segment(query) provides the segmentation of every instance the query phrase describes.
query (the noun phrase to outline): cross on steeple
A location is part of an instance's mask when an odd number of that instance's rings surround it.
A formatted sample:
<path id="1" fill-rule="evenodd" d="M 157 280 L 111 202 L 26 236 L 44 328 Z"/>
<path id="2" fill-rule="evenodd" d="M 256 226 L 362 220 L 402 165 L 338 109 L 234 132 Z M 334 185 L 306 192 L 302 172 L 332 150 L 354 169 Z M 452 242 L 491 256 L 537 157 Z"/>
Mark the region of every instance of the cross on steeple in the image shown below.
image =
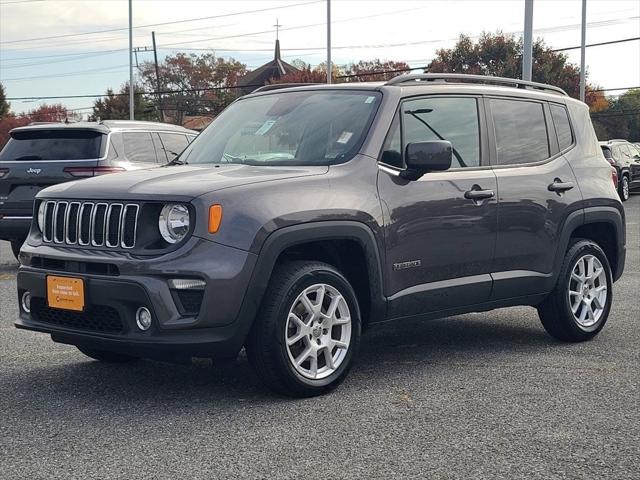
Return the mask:
<path id="1" fill-rule="evenodd" d="M 284 25 L 279 24 L 279 21 L 277 17 L 276 22 L 277 23 L 272 26 L 275 27 L 276 27 L 276 40 L 280 39 L 279 38 L 279 28 Z"/>

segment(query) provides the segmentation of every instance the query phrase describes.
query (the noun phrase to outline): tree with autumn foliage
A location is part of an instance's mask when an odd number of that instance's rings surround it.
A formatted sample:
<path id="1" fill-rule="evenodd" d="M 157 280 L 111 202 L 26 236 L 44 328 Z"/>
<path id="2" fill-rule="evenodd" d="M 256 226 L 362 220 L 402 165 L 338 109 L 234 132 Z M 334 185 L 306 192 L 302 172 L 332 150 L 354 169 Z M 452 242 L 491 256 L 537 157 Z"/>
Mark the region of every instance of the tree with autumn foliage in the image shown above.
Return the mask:
<path id="1" fill-rule="evenodd" d="M 594 111 L 592 107 L 591 114 L 592 120 L 597 135 L 600 140 L 605 140 L 615 138 L 625 138 L 632 142 L 640 142 L 640 88 L 634 88 L 629 90 L 617 97 L 611 97 L 607 99 L 607 107 Z"/>
<path id="2" fill-rule="evenodd" d="M 129 89 L 128 84 L 124 84 L 117 93 L 111 89 L 107 89 L 105 96 L 95 101 L 94 100 L 93 111 L 90 120 L 127 120 L 130 118 L 129 113 Z M 147 95 L 143 95 L 143 87 L 139 85 L 134 85 L 134 112 L 136 120 L 157 121 L 159 117 L 158 116 L 156 107 Z"/>
<path id="3" fill-rule="evenodd" d="M 145 92 L 157 92 L 159 87 L 161 92 L 178 92 L 176 93 L 163 93 L 158 96 L 154 95 L 149 97 L 164 114 L 165 120 L 180 123 L 183 115 L 216 115 L 237 97 L 236 89 L 226 89 L 236 85 L 237 79 L 247 73 L 246 65 L 233 59 L 226 60 L 211 53 L 197 54 L 178 53 L 167 57 L 158 65 L 159 83 L 156 77 L 155 63 L 151 62 L 146 62 L 141 65 L 141 79 Z"/>
<path id="4" fill-rule="evenodd" d="M 4 87 L 0 82 L 0 120 L 9 115 L 10 109 L 10 103 L 7 102 L 6 98 L 6 94 L 4 88 Z"/>
<path id="5" fill-rule="evenodd" d="M 344 71 L 342 81 L 349 82 L 387 81 L 405 72 L 410 68 L 408 64 L 404 62 L 375 59 L 370 61 L 361 61 L 348 65 Z"/>
<path id="6" fill-rule="evenodd" d="M 522 78 L 523 40 L 514 36 L 500 32 L 495 34 L 483 33 L 476 43 L 469 36 L 461 35 L 456 45 L 450 49 L 441 49 L 436 52 L 436 56 L 427 67 L 428 73 L 458 73 L 497 76 L 511 78 Z M 566 55 L 561 52 L 555 52 L 539 38 L 533 43 L 533 51 L 532 80 L 560 87 L 574 98 L 579 98 L 579 90 L 580 70 L 578 66 L 569 62 Z M 590 94 L 586 97 L 587 103 L 596 101 L 599 96 Z M 595 87 L 588 87 L 589 91 L 595 90 Z"/>

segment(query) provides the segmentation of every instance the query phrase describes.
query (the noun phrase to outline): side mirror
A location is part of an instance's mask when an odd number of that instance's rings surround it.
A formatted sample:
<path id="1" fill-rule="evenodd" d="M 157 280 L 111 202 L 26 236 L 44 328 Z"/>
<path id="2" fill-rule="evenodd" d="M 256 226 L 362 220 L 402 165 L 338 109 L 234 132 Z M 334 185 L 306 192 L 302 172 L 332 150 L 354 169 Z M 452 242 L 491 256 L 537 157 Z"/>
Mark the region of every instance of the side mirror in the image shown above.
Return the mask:
<path id="1" fill-rule="evenodd" d="M 410 143 L 406 147 L 405 156 L 407 167 L 401 174 L 402 177 L 410 180 L 416 180 L 428 172 L 433 171 L 443 171 L 447 170 L 451 167 L 452 159 L 452 147 L 450 141 L 440 140 Z"/>

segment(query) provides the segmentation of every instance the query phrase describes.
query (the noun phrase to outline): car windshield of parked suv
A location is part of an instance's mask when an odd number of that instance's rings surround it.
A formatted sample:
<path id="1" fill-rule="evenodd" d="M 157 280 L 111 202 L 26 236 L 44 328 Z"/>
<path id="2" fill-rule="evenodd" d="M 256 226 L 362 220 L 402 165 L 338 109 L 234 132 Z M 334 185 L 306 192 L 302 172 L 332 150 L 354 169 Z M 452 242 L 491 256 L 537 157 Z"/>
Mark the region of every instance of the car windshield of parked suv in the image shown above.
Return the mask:
<path id="1" fill-rule="evenodd" d="M 9 141 L 0 153 L 0 161 L 15 161 L 64 160 L 96 159 L 100 157 L 103 133 L 89 130 L 43 130 L 39 129 L 13 132 Z"/>
<path id="2" fill-rule="evenodd" d="M 380 92 L 364 91 L 323 91 L 283 92 L 243 99 L 231 105 L 202 133 L 187 148 L 178 161 L 191 164 L 305 165 L 324 165 L 343 162 L 355 155 L 363 141 L 381 98 Z"/>

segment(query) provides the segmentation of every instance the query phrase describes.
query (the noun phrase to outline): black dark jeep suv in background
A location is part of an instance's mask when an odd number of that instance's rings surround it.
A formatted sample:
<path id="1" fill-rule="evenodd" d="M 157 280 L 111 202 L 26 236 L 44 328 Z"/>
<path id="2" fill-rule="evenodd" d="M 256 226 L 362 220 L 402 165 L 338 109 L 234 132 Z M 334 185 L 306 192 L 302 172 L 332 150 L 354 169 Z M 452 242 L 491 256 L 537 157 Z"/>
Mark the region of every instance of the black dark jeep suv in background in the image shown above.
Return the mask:
<path id="1" fill-rule="evenodd" d="M 168 166 L 52 186 L 38 193 L 31 232 L 21 251 L 17 285 L 20 314 L 16 327 L 50 334 L 53 340 L 77 346 L 84 354 L 102 361 L 124 362 L 138 358 L 235 357 L 243 346 L 259 377 L 275 391 L 298 397 L 325 393 L 343 381 L 355 358 L 362 330 L 377 323 L 418 317 L 426 319 L 517 305 L 535 306 L 545 329 L 558 340 L 574 342 L 592 339 L 605 325 L 612 303 L 614 282 L 622 275 L 625 259 L 624 211 L 590 121 L 587 107 L 553 86 L 502 78 L 435 74 L 402 76 L 388 82 L 294 87 L 268 86 L 233 103 Z"/>
<path id="2" fill-rule="evenodd" d="M 35 194 L 42 189 L 52 185 L 73 180 L 164 164 L 176 157 L 196 135 L 195 131 L 164 123 L 129 121 L 105 121 L 101 122 L 56 123 L 37 123 L 11 130 L 9 140 L 0 153 L 0 239 L 9 241 L 16 256 L 30 229 Z"/>
<path id="3" fill-rule="evenodd" d="M 631 190 L 640 188 L 640 149 L 626 140 L 615 139 L 599 143 L 605 157 L 616 170 L 618 179 L 618 189 L 619 195 L 622 201 L 628 200 Z"/>

